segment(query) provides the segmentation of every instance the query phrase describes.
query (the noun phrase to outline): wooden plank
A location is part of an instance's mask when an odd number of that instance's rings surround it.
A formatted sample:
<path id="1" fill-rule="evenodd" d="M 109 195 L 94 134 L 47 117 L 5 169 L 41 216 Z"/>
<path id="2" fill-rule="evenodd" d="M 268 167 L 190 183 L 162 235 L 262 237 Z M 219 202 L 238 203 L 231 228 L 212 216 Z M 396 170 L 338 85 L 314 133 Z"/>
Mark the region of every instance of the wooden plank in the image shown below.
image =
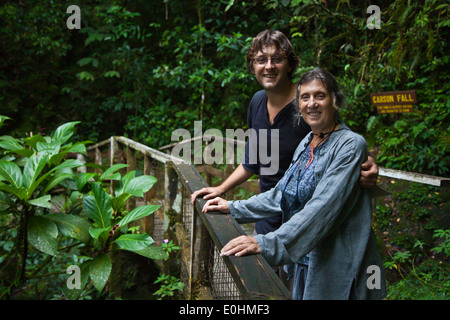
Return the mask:
<path id="1" fill-rule="evenodd" d="M 379 175 L 382 176 L 392 178 L 405 180 L 419 183 L 431 185 L 440 187 L 442 186 L 446 186 L 450 185 L 450 179 L 448 178 L 428 175 L 411 172 L 402 171 L 398 170 L 379 167 Z"/>
<path id="2" fill-rule="evenodd" d="M 176 163 L 180 162 L 184 162 L 183 160 L 166 154 L 162 152 L 144 145 L 140 143 L 134 141 L 128 138 L 121 136 L 117 137 L 115 137 L 115 140 L 142 153 L 151 157 L 163 163 L 165 163 L 169 161 Z"/>
<path id="3" fill-rule="evenodd" d="M 223 258 L 232 276 L 244 299 L 290 299 L 290 293 L 261 254 L 256 255 L 250 255 L 238 258 L 234 256 Z M 206 201 L 202 199 L 197 199 L 195 204 L 200 217 L 212 238 L 216 247 L 221 250 L 226 243 L 234 238 L 246 234 L 232 216 L 219 213 L 201 213 L 201 209 Z M 183 184 L 191 193 L 208 185 L 197 171 L 191 165 L 182 163 L 173 165 Z"/>
<path id="4" fill-rule="evenodd" d="M 127 147 L 126 152 L 126 161 L 128 165 L 127 169 L 126 167 L 127 173 L 136 170 L 136 154 L 134 150 L 133 150 L 129 147 Z M 136 199 L 135 197 L 131 197 L 127 200 L 126 204 L 126 208 L 128 212 L 132 211 L 136 206 Z"/>

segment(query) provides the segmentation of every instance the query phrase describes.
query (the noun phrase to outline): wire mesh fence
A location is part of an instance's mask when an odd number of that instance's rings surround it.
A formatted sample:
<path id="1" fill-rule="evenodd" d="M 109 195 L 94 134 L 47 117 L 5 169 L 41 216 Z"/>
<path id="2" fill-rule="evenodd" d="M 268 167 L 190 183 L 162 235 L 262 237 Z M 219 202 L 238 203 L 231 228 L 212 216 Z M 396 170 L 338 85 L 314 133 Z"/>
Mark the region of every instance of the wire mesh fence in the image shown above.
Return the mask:
<path id="1" fill-rule="evenodd" d="M 210 253 L 212 262 L 211 274 L 210 275 L 211 283 L 211 287 L 213 298 L 219 300 L 238 300 L 243 299 L 234 281 L 223 260 L 220 256 L 220 251 L 214 246 L 212 252 Z"/>

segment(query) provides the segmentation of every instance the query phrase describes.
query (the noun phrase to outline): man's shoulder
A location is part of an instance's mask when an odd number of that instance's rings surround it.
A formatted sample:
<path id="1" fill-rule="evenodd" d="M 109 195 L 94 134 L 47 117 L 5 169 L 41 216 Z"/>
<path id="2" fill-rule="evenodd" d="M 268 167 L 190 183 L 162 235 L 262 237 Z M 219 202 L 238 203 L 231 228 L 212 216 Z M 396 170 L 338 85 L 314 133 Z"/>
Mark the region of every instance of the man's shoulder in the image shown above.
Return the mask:
<path id="1" fill-rule="evenodd" d="M 249 105 L 248 114 L 249 119 L 255 119 L 256 115 L 261 112 L 263 112 L 262 110 L 266 103 L 267 99 L 267 95 L 265 91 L 266 90 L 260 90 L 255 93 L 252 98 Z"/>
<path id="2" fill-rule="evenodd" d="M 258 106 L 263 100 L 267 99 L 267 94 L 264 89 L 257 91 L 253 96 L 251 100 L 250 105 L 254 105 Z"/>

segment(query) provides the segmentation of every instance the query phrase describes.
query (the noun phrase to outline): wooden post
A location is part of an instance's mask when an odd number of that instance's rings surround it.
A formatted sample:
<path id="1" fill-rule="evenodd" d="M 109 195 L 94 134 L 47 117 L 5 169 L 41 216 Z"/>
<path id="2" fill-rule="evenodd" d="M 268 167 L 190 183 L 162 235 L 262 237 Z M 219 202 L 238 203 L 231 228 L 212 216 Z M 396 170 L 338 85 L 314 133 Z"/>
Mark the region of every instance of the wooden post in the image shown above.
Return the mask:
<path id="1" fill-rule="evenodd" d="M 130 172 L 136 169 L 136 156 L 134 150 L 132 149 L 128 146 L 126 150 L 126 160 L 129 167 L 127 167 L 127 172 Z M 136 201 L 135 197 L 130 197 L 127 201 L 126 207 L 128 212 L 132 211 L 136 206 Z"/>
<path id="2" fill-rule="evenodd" d="M 86 163 L 86 159 L 84 155 L 80 153 L 77 153 L 77 160 L 78 160 L 84 164 Z M 86 167 L 84 166 L 82 166 L 77 168 L 77 172 L 82 173 L 86 173 L 87 171 Z"/>
<path id="3" fill-rule="evenodd" d="M 170 221 L 170 217 L 169 217 L 168 213 L 174 210 L 174 204 L 177 196 L 178 182 L 178 177 L 170 162 L 165 162 L 165 180 L 164 187 L 165 185 L 164 194 L 164 231 L 167 232 Z M 178 209 L 177 213 L 181 213 L 177 206 L 175 209 L 176 210 Z"/>
<path id="4" fill-rule="evenodd" d="M 199 298 L 191 295 L 194 294 L 198 295 L 200 292 L 193 292 L 193 286 L 194 284 L 199 291 L 201 287 L 203 287 L 210 285 L 210 281 L 209 277 L 211 273 L 213 260 L 210 257 L 214 245 L 207 229 L 200 218 L 196 209 L 194 207 L 193 214 L 193 229 L 191 240 L 191 260 L 190 289 L 191 299 Z"/>
<path id="5" fill-rule="evenodd" d="M 99 147 L 96 147 L 95 150 L 95 163 L 101 166 L 102 164 L 102 153 Z M 94 170 L 97 172 L 100 172 L 100 170 L 98 169 Z"/>
<path id="6" fill-rule="evenodd" d="M 153 235 L 154 227 L 154 214 L 152 214 L 144 218 L 144 228 L 146 233 L 151 235 L 152 233 Z M 152 168 L 152 162 L 150 157 L 146 155 L 144 155 L 144 174 L 147 175 L 154 175 Z M 151 199 L 154 198 L 155 194 L 155 186 L 149 190 L 149 191 L 144 194 L 144 204 L 147 205 L 149 204 Z"/>
<path id="7" fill-rule="evenodd" d="M 118 145 L 113 136 L 110 139 L 110 166 L 112 166 L 114 164 L 115 160 L 115 155 L 119 148 L 118 149 Z M 110 193 L 113 194 L 114 194 L 114 180 L 111 180 L 110 183 Z"/>

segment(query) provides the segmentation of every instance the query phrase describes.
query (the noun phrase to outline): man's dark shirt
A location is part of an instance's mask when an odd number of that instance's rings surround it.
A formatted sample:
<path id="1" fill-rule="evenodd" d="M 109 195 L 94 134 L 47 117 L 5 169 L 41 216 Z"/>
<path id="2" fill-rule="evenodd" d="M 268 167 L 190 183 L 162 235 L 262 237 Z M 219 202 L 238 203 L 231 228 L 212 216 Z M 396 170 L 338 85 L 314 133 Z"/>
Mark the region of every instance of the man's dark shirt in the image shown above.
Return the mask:
<path id="1" fill-rule="evenodd" d="M 303 118 L 298 118 L 294 116 L 298 107 L 294 101 L 291 102 L 280 111 L 275 118 L 272 126 L 270 123 L 267 108 L 267 95 L 264 90 L 260 90 L 252 98 L 249 105 L 247 120 L 248 127 L 256 130 L 258 142 L 260 138 L 260 129 L 266 129 L 268 135 L 266 140 L 268 144 L 266 153 L 273 161 L 276 157 L 270 153 L 271 147 L 271 129 L 279 129 L 279 156 L 278 173 L 271 175 L 260 175 L 261 168 L 265 167 L 269 167 L 274 164 L 269 163 L 264 165 L 260 163 L 259 154 L 255 157 L 257 164 L 250 163 L 250 153 L 249 143 L 246 144 L 243 166 L 246 170 L 259 175 L 260 183 L 260 191 L 264 192 L 274 187 L 284 174 L 291 162 L 294 153 L 299 143 L 311 129 Z M 264 234 L 276 230 L 281 224 L 281 217 L 273 217 L 256 223 L 255 229 L 258 234 Z"/>

